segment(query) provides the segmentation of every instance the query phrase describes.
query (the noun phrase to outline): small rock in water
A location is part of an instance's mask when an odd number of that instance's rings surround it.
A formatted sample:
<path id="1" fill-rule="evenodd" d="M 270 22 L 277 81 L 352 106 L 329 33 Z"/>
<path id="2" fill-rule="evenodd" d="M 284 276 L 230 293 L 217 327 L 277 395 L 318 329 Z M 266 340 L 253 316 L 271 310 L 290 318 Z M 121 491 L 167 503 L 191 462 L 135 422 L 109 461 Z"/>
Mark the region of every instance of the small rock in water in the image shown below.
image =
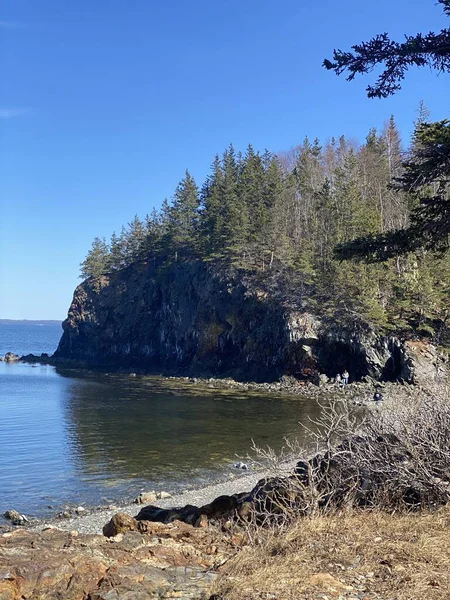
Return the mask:
<path id="1" fill-rule="evenodd" d="M 14 510 L 8 510 L 3 514 L 4 518 L 10 520 L 15 525 L 23 525 L 24 523 L 28 523 L 29 521 L 25 516 Z"/>
<path id="2" fill-rule="evenodd" d="M 81 506 L 80 506 L 76 508 L 75 511 L 78 515 L 83 514 L 81 513 L 85 512 L 85 508 Z"/>
<path id="3" fill-rule="evenodd" d="M 238 462 L 233 465 L 233 468 L 245 470 L 249 470 L 249 468 L 248 464 L 242 462 Z"/>
<path id="4" fill-rule="evenodd" d="M 12 352 L 7 352 L 4 356 L 0 358 L 1 361 L 6 362 L 16 362 L 20 360 L 20 357 L 14 353 Z"/>
<path id="5" fill-rule="evenodd" d="M 159 492 L 157 492 L 156 497 L 158 499 L 167 499 L 172 497 L 172 495 L 170 493 L 163 491 Z"/>

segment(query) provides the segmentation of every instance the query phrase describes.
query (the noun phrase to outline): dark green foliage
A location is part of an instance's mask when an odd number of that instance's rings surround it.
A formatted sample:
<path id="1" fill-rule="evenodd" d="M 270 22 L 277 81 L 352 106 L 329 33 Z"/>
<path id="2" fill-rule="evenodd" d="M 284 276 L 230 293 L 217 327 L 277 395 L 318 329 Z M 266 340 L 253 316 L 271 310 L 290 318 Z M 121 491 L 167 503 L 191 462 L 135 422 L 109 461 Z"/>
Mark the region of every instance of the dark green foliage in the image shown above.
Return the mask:
<path id="1" fill-rule="evenodd" d="M 222 201 L 221 198 L 221 191 L 223 188 L 223 172 L 221 163 L 218 155 L 216 155 L 212 167 L 212 172 L 203 186 L 201 193 L 201 210 L 200 231 L 202 240 L 201 244 L 203 255 L 208 256 L 217 256 L 222 248 L 222 234 L 224 222 Z"/>
<path id="2" fill-rule="evenodd" d="M 445 251 L 449 248 L 450 222 L 449 189 L 450 181 L 450 126 L 447 120 L 428 124 L 426 111 L 422 103 L 410 157 L 403 165 L 403 171 L 400 175 L 391 160 L 396 153 L 395 134 L 391 124 L 388 131 L 392 134 L 389 138 L 390 147 L 394 153 L 390 160 L 390 176 L 398 191 L 407 192 L 415 201 L 408 223 L 401 223 L 389 231 L 374 232 L 339 244 L 336 249 L 336 257 L 340 259 L 365 259 L 370 262 L 386 260 L 401 253 L 413 252 L 421 248 Z M 388 97 L 400 89 L 400 84 L 410 66 L 429 66 L 441 72 L 450 73 L 450 29 L 446 28 L 436 34 L 432 32 L 426 35 L 406 36 L 406 41 L 402 43 L 391 41 L 386 33 L 377 36 L 368 42 L 353 46 L 354 53 L 334 50 L 334 61 L 324 60 L 324 66 L 340 75 L 346 71 L 350 72 L 347 79 L 352 80 L 358 74 L 364 74 L 372 70 L 376 65 L 383 64 L 385 68 L 374 87 L 367 87 L 369 97 Z M 450 17 L 450 0 L 438 0 L 446 15 Z"/>
<path id="3" fill-rule="evenodd" d="M 172 206 L 167 210 L 168 218 L 168 237 L 167 241 L 169 245 L 173 246 L 176 252 L 184 250 L 197 248 L 197 227 L 199 203 L 198 189 L 194 179 L 186 169 L 185 176 L 177 186 L 173 199 Z"/>
<path id="4" fill-rule="evenodd" d="M 109 249 L 105 239 L 103 238 L 96 237 L 93 242 L 90 250 L 83 262 L 80 265 L 80 277 L 84 279 L 91 277 L 99 277 L 108 271 Z"/>
<path id="5" fill-rule="evenodd" d="M 411 156 L 403 165 L 403 172 L 395 178 L 395 187 L 401 192 L 411 195 L 416 201 L 409 218 L 410 224 L 404 228 L 357 238 L 337 246 L 335 254 L 339 260 L 353 259 L 366 260 L 370 262 L 382 261 L 402 253 L 413 252 L 420 248 L 433 249 L 444 251 L 449 248 L 450 224 L 450 121 L 446 120 L 435 123 L 419 123 L 415 131 Z"/>
<path id="6" fill-rule="evenodd" d="M 292 307 L 315 311 L 343 322 L 367 321 L 386 330 L 415 330 L 438 339 L 446 328 L 450 291 L 450 258 L 421 250 L 411 233 L 416 224 L 416 210 L 432 209 L 437 191 L 442 195 L 445 188 L 445 170 L 433 159 L 438 148 L 446 155 L 448 123 L 433 127 L 419 123 L 409 160 L 402 165 L 402 147 L 395 123 L 392 117 L 380 133 L 371 128 L 364 144 L 358 146 L 343 137 L 321 146 L 317 140 L 311 143 L 308 139 L 288 153 L 278 156 L 266 152 L 262 155 L 249 146 L 244 155 L 236 154 L 232 146 L 214 160 L 211 171 L 199 193 L 195 181 L 187 171 L 170 201 L 164 200 L 160 211 L 154 210 L 142 223 L 137 216 L 119 235 L 113 234 L 109 247 L 98 239 L 83 264 L 83 276 L 93 276 L 126 268 L 134 262 L 156 261 L 161 265 L 190 258 L 236 266 L 245 276 L 253 277 L 256 286 L 276 294 L 279 277 L 290 282 L 290 295 L 280 299 Z M 371 261 L 342 261 L 347 252 L 353 256 L 371 257 Z M 417 164 L 428 176 L 417 181 Z M 406 244 L 414 253 L 409 256 L 400 256 Z M 340 253 L 337 261 L 333 250 L 337 244 Z M 428 203 L 420 204 L 423 196 Z"/>
<path id="7" fill-rule="evenodd" d="M 368 41 L 352 46 L 353 52 L 347 52 L 340 50 L 333 50 L 333 60 L 325 59 L 323 65 L 326 69 L 335 71 L 339 75 L 348 71 L 347 81 L 353 80 L 357 74 L 365 74 L 371 72 L 376 65 L 383 64 L 384 68 L 375 85 L 367 87 L 368 98 L 384 98 L 390 96 L 401 88 L 401 82 L 404 78 L 408 69 L 412 66 L 429 66 L 442 72 L 450 72 L 450 29 L 446 28 L 437 33 L 431 32 L 425 35 L 419 33 L 412 36 L 405 36 L 405 42 L 392 41 L 387 33 L 380 34 Z M 450 0 L 437 0 L 443 6 L 445 15 L 450 16 Z"/>

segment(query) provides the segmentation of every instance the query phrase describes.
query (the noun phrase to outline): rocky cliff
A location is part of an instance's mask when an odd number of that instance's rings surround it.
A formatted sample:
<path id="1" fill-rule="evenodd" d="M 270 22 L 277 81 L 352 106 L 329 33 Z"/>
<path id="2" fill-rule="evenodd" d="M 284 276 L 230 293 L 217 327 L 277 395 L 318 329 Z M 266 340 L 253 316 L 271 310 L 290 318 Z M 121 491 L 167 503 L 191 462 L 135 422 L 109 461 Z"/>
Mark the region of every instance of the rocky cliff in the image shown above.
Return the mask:
<path id="1" fill-rule="evenodd" d="M 64 332 L 54 357 L 55 362 L 107 368 L 117 367 L 189 375 L 231 376 L 238 379 L 273 380 L 285 374 L 311 380 L 321 372 L 331 377 L 345 369 L 349 370 L 351 379 L 360 379 L 365 376 L 412 381 L 421 376 L 433 377 L 440 367 L 440 360 L 434 350 L 427 347 L 423 368 L 417 369 L 416 348 L 394 337 L 382 336 L 365 324 L 355 322 L 344 326 L 330 319 L 323 319 L 307 310 L 296 290 L 280 275 L 275 285 L 269 285 L 231 269 L 197 261 L 182 261 L 170 264 L 147 262 L 136 263 L 117 273 L 85 281 L 76 288 L 67 318 L 63 324 Z"/>

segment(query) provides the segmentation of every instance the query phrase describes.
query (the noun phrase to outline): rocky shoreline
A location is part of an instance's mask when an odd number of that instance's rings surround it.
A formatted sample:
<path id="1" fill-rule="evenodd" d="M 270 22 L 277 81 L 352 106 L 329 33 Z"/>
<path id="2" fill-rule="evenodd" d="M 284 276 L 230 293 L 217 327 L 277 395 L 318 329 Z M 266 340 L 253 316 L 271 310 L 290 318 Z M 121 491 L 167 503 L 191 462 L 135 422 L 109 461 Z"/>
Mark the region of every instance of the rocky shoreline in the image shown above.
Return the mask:
<path id="1" fill-rule="evenodd" d="M 249 393 L 282 394 L 309 397 L 330 396 L 342 398 L 360 395 L 362 400 L 370 400 L 370 392 L 377 387 L 381 387 L 387 390 L 398 389 L 414 389 L 415 385 L 404 381 L 381 381 L 366 375 L 359 380 L 351 382 L 345 386 L 335 383 L 333 378 L 329 378 L 324 374 L 320 374 L 311 381 L 297 379 L 293 376 L 285 375 L 280 377 L 278 381 L 268 382 L 240 381 L 226 377 L 192 377 L 139 370 L 134 370 L 130 368 L 119 368 L 115 370 L 89 366 L 83 363 L 58 359 L 47 354 L 35 355 L 31 354 L 20 356 L 8 351 L 0 360 L 8 363 L 21 362 L 31 364 L 40 364 L 53 366 L 76 371 L 92 371 L 119 374 L 133 378 L 151 378 L 157 380 L 161 386 L 196 393 L 215 390 L 232 391 Z"/>
<path id="2" fill-rule="evenodd" d="M 397 386 L 395 395 L 387 399 L 381 412 L 375 402 L 372 426 L 346 430 L 349 434 L 339 444 L 313 454 L 310 458 L 275 464 L 272 469 L 255 470 L 235 479 L 171 497 L 143 496 L 140 500 L 151 505 L 131 505 L 99 511 L 58 522 L 48 521 L 31 528 L 20 527 L 0 535 L 0 600 L 35 598 L 81 600 L 144 599 L 225 600 L 234 578 L 233 569 L 227 570 L 242 551 L 256 552 L 255 539 L 263 539 L 266 531 L 281 534 L 280 525 L 297 522 L 300 529 L 302 516 L 324 514 L 338 533 L 340 517 L 326 516 L 343 508 L 342 519 L 354 508 L 355 519 L 366 507 L 369 520 L 375 509 L 399 507 L 400 512 L 423 509 L 437 511 L 450 500 L 450 485 L 446 476 L 446 456 L 433 458 L 433 475 L 430 479 L 426 443 L 412 454 L 409 438 L 397 437 L 389 427 L 397 422 L 389 418 L 389 412 L 399 404 L 399 390 L 417 395 L 418 390 Z M 326 555 L 326 572 L 321 561 L 303 583 L 316 591 L 320 588 L 327 597 L 338 586 L 341 598 L 354 598 L 354 590 L 366 591 L 372 583 L 372 575 L 343 583 L 331 554 Z M 431 402 L 443 402 L 436 408 L 446 432 L 450 409 L 445 409 L 447 398 L 433 398 L 425 394 L 422 413 L 410 412 L 413 423 L 419 419 L 419 431 L 429 422 Z M 286 542 L 280 537 L 276 553 L 270 549 L 270 557 L 277 556 Z M 321 546 L 324 542 L 313 530 L 311 535 L 317 537 L 317 542 L 306 541 Z M 314 527 L 314 519 L 306 519 L 306 526 Z M 431 428 L 437 422 L 431 412 Z M 347 535 L 356 530 L 349 524 Z M 381 594 L 369 598 L 386 599 Z M 349 402 L 339 403 L 344 410 Z"/>
<path id="3" fill-rule="evenodd" d="M 246 392 L 290 394 L 296 396 L 309 392 L 312 396 L 339 400 L 346 405 L 376 409 L 392 404 L 394 397 L 396 402 L 412 397 L 418 391 L 415 386 L 387 383 L 382 390 L 386 401 L 378 404 L 372 401 L 373 391 L 373 384 L 364 383 L 350 384 L 344 388 L 331 384 L 320 388 L 316 386 L 301 386 L 301 391 L 296 387 L 282 382 L 278 385 L 274 384 L 244 384 L 230 380 L 205 380 L 168 377 L 161 381 L 172 388 L 188 388 L 197 394 L 202 388 L 209 393 L 213 390 L 227 392 L 231 390 L 241 390 Z M 237 494 L 248 491 L 261 479 L 275 477 L 288 473 L 296 465 L 296 458 L 286 458 L 275 466 L 270 467 L 255 463 L 250 464 L 250 471 L 235 469 L 229 474 L 204 486 L 172 494 L 170 489 L 156 498 L 159 509 L 169 509 L 175 506 L 207 504 L 219 496 Z M 48 527 L 54 527 L 66 531 L 76 530 L 81 533 L 92 534 L 101 534 L 104 523 L 118 511 L 131 516 L 140 511 L 136 501 L 119 500 L 108 506 L 82 506 L 63 509 L 48 517 L 36 518 L 26 515 L 24 520 L 18 524 L 35 531 L 41 531 Z M 11 530 L 11 521 L 7 521 L 0 527 L 4 530 Z"/>
<path id="4" fill-rule="evenodd" d="M 266 469 L 258 469 L 237 476 L 233 479 L 214 483 L 178 494 L 171 495 L 168 491 L 168 496 L 156 500 L 158 507 L 165 509 L 170 509 L 176 506 L 193 505 L 203 505 L 211 502 L 219 496 L 236 494 L 247 491 L 253 487 L 261 478 L 275 476 L 274 470 Z M 123 504 L 119 503 L 108 508 L 100 507 L 89 509 L 80 514 L 73 513 L 69 518 L 61 518 L 57 516 L 32 522 L 30 529 L 34 531 L 42 531 L 49 527 L 54 527 L 66 531 L 76 530 L 80 533 L 91 534 L 102 534 L 102 529 L 105 523 L 119 511 L 130 516 L 136 515 L 142 507 L 136 502 Z M 285 468 L 292 467 L 292 463 L 287 463 Z"/>

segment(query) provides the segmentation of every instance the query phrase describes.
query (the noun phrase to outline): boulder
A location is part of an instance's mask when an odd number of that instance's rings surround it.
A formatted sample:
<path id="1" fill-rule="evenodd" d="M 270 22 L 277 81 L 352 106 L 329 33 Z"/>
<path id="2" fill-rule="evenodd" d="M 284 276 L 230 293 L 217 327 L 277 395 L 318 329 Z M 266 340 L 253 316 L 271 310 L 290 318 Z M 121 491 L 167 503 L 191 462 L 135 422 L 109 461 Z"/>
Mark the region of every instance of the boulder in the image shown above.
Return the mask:
<path id="1" fill-rule="evenodd" d="M 159 499 L 168 499 L 172 497 L 171 494 L 165 491 L 161 491 L 156 493 L 156 498 Z"/>
<path id="2" fill-rule="evenodd" d="M 156 506 L 150 505 L 141 509 L 141 511 L 136 515 L 135 519 L 139 521 L 154 521 L 162 523 L 171 523 L 176 520 L 193 525 L 199 518 L 201 514 L 200 510 L 197 506 L 189 505 L 182 507 L 178 507 L 170 509 L 163 509 Z"/>
<path id="3" fill-rule="evenodd" d="M 400 378 L 409 383 L 422 384 L 429 384 L 442 378 L 446 373 L 446 357 L 437 350 L 436 346 L 420 341 L 407 341 L 399 347 L 398 356 Z"/>
<path id="4" fill-rule="evenodd" d="M 200 514 L 205 515 L 210 519 L 220 519 L 228 517 L 233 515 L 238 506 L 238 500 L 236 496 L 221 495 L 212 502 L 203 506 L 199 510 Z"/>
<path id="5" fill-rule="evenodd" d="M 28 522 L 29 522 L 27 518 L 26 517 L 15 510 L 7 510 L 3 515 L 5 519 L 9 520 L 15 525 L 23 525 Z"/>
<path id="6" fill-rule="evenodd" d="M 286 514 L 286 511 L 292 509 L 295 505 L 300 496 L 300 488 L 288 477 L 274 477 L 261 479 L 256 485 L 250 493 L 247 500 L 252 503 L 252 509 L 257 517 L 265 517 L 269 515 L 274 516 Z"/>
<path id="7" fill-rule="evenodd" d="M 314 383 L 320 387 L 327 385 L 329 383 L 329 379 L 327 375 L 322 373 L 319 373 L 315 378 Z"/>
<path id="8" fill-rule="evenodd" d="M 136 531 L 138 527 L 137 521 L 132 517 L 124 513 L 116 513 L 112 518 L 103 528 L 103 535 L 106 537 L 113 537 L 121 533 L 129 531 Z"/>
<path id="9" fill-rule="evenodd" d="M 157 495 L 155 491 L 151 491 L 149 492 L 142 492 L 134 501 L 135 504 L 150 504 L 154 503 L 157 499 Z"/>
<path id="10" fill-rule="evenodd" d="M 206 515 L 202 514 L 197 520 L 194 525 L 194 527 L 199 528 L 204 528 L 208 526 L 208 519 Z"/>

